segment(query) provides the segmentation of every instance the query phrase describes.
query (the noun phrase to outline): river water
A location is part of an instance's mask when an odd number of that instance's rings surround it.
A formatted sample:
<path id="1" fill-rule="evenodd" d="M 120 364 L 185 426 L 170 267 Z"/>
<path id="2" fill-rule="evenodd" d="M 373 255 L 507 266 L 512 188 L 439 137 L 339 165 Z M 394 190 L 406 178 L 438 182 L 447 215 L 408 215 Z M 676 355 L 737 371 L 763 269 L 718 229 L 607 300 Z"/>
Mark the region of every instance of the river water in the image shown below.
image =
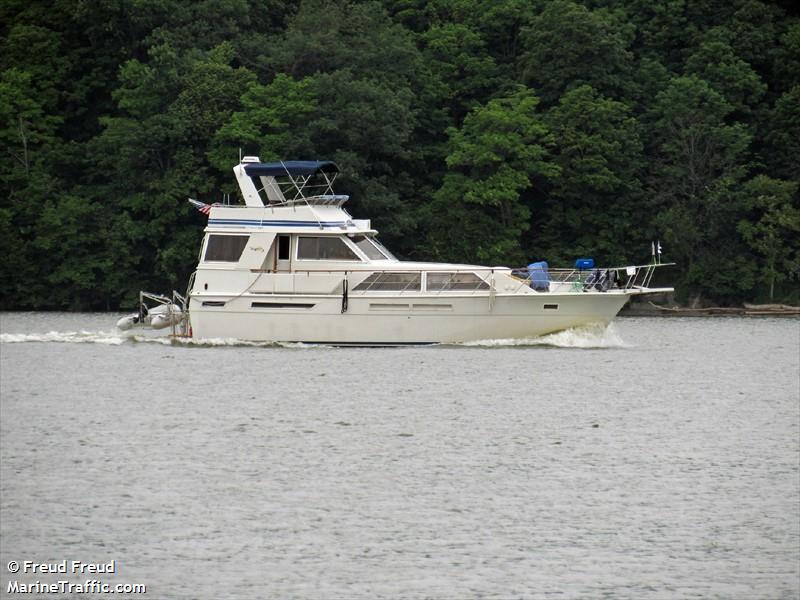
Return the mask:
<path id="1" fill-rule="evenodd" d="M 8 584 L 92 579 L 148 586 L 144 598 L 636 598 L 797 598 L 800 593 L 800 320 L 773 318 L 619 318 L 609 329 L 568 332 L 516 345 L 501 341 L 473 345 L 370 349 L 236 344 L 172 344 L 164 338 L 122 335 L 112 329 L 118 315 L 3 313 L 0 321 L 0 595 L 11 598 Z M 115 563 L 113 575 L 23 573 L 25 560 L 41 563 Z M 20 563 L 20 573 L 9 573 L 10 560 Z"/>

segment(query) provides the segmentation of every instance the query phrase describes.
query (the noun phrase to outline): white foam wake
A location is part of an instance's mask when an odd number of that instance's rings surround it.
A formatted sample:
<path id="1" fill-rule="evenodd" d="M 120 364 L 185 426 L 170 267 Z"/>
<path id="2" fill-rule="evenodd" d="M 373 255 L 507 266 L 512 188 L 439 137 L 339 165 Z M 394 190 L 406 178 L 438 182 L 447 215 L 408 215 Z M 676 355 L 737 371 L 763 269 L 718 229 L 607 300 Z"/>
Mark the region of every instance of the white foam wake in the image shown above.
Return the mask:
<path id="1" fill-rule="evenodd" d="M 606 324 L 595 324 L 577 327 L 558 332 L 537 337 L 513 339 L 494 339 L 466 342 L 460 345 L 466 346 L 489 347 L 522 346 L 543 346 L 548 347 L 593 349 L 602 348 L 622 348 L 630 346 L 622 338 L 614 323 Z"/>
<path id="2" fill-rule="evenodd" d="M 117 330 L 109 331 L 85 331 L 63 332 L 52 331 L 45 333 L 30 334 L 20 333 L 6 333 L 0 334 L 0 343 L 21 343 L 42 342 L 71 343 L 90 343 L 110 345 L 120 345 L 128 343 L 145 343 L 174 346 L 198 346 L 202 347 L 225 346 L 241 346 L 264 347 L 278 346 L 301 347 L 301 344 L 278 344 L 270 342 L 253 342 L 235 339 L 197 339 L 177 337 L 172 337 L 165 335 L 150 336 L 144 335 L 138 335 L 132 332 L 122 332 Z"/>
<path id="3" fill-rule="evenodd" d="M 97 343 L 111 345 L 119 345 L 124 343 L 131 338 L 118 331 L 83 331 L 65 332 L 52 331 L 45 333 L 6 333 L 0 334 L 0 343 L 50 342 L 81 343 Z"/>
<path id="4" fill-rule="evenodd" d="M 118 345 L 136 343 L 194 347 L 266 347 L 311 348 L 316 346 L 302 343 L 262 342 L 247 341 L 231 338 L 216 338 L 198 339 L 160 335 L 143 335 L 130 331 L 123 332 L 117 329 L 106 331 L 86 331 L 34 333 L 0 333 L 0 343 L 54 343 L 89 343 L 111 345 Z M 567 348 L 620 348 L 629 346 L 622 339 L 613 322 L 612 323 L 607 326 L 599 324 L 579 327 L 539 337 L 527 338 L 492 339 L 452 344 L 458 346 L 481 347 L 536 346 Z"/>

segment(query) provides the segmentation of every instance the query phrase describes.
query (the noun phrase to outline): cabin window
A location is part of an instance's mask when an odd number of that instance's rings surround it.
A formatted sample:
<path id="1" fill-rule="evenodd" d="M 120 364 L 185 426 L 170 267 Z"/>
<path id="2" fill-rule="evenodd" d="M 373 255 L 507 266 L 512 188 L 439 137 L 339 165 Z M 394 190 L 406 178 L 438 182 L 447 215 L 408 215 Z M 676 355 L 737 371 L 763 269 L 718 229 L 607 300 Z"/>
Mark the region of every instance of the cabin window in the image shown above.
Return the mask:
<path id="1" fill-rule="evenodd" d="M 371 239 L 363 235 L 356 235 L 351 238 L 358 248 L 371 260 L 386 260 L 387 258 L 373 242 Z"/>
<path id="2" fill-rule="evenodd" d="M 290 260 L 290 236 L 286 235 L 278 235 L 278 260 Z"/>
<path id="3" fill-rule="evenodd" d="M 220 235 L 211 234 L 209 237 L 205 253 L 205 261 L 237 262 L 240 258 L 250 236 Z"/>
<path id="4" fill-rule="evenodd" d="M 421 288 L 421 273 L 414 273 L 378 272 L 380 273 L 373 273 L 355 287 L 353 291 L 419 291 Z"/>
<path id="5" fill-rule="evenodd" d="M 299 237 L 297 255 L 298 259 L 307 260 L 328 260 L 351 261 L 360 261 L 356 254 L 349 248 L 341 238 L 337 237 Z"/>
<path id="6" fill-rule="evenodd" d="M 482 279 L 474 273 L 438 272 L 429 272 L 427 275 L 427 291 L 469 291 L 489 289 L 489 285 Z"/>

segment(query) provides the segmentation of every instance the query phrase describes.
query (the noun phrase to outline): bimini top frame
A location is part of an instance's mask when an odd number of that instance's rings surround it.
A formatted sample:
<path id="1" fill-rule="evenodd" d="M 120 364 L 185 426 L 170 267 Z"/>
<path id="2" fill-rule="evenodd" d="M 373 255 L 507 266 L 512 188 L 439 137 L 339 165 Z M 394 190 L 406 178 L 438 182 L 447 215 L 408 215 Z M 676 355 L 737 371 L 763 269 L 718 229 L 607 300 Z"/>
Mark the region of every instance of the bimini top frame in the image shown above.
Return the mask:
<path id="1" fill-rule="evenodd" d="M 327 173 L 338 174 L 339 171 L 337 165 L 331 161 L 283 161 L 275 163 L 253 163 L 245 164 L 245 171 L 250 177 L 261 176 L 270 176 L 274 177 L 283 176 L 296 177 L 307 176 L 312 176 L 320 172 Z"/>
<path id="2" fill-rule="evenodd" d="M 329 205 L 340 206 L 347 200 L 348 196 L 333 194 L 333 184 L 339 172 L 337 165 L 331 161 L 283 161 L 275 163 L 261 163 L 257 157 L 244 157 L 234 170 L 247 206 L 265 206 L 262 194 L 266 196 L 267 206 L 305 204 Z"/>

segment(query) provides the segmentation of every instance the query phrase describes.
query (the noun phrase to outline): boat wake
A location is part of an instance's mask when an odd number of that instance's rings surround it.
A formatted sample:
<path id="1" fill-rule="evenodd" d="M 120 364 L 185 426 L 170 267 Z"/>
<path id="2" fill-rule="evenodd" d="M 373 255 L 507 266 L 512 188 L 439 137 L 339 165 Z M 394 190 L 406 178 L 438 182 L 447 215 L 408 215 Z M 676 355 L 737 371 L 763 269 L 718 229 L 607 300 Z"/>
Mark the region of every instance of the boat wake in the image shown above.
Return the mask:
<path id="1" fill-rule="evenodd" d="M 302 345 L 296 344 L 286 344 L 270 342 L 252 342 L 235 339 L 197 339 L 156 335 L 140 335 L 129 332 L 122 332 L 118 330 L 102 331 L 52 332 L 33 334 L 0 334 L 0 343 L 28 343 L 35 342 L 82 343 L 112 345 L 135 344 L 139 343 L 172 346 L 203 347 L 232 346 L 265 347 L 296 347 Z"/>
<path id="2" fill-rule="evenodd" d="M 224 339 L 197 339 L 159 335 L 145 335 L 115 329 L 107 331 L 86 331 L 34 333 L 0 333 L 0 343 L 83 343 L 116 346 L 127 344 L 151 344 L 184 347 L 246 347 L 301 348 L 330 347 L 293 342 L 255 342 L 230 338 Z M 612 322 L 609 326 L 595 325 L 575 328 L 535 338 L 509 339 L 494 339 L 441 345 L 453 347 L 547 347 L 592 349 L 630 347 L 622 339 L 615 326 Z"/>
<path id="3" fill-rule="evenodd" d="M 73 343 L 96 343 L 110 345 L 119 345 L 125 343 L 130 336 L 121 335 L 116 331 L 102 332 L 81 331 L 73 332 L 62 332 L 52 331 L 45 333 L 6 333 L 0 334 L 0 343 L 52 342 Z"/>
<path id="4" fill-rule="evenodd" d="M 472 347 L 547 347 L 593 349 L 610 348 L 622 348 L 631 347 L 622 338 L 613 321 L 610 325 L 598 324 L 577 327 L 539 337 L 515 339 L 494 339 L 466 342 L 456 345 Z"/>

